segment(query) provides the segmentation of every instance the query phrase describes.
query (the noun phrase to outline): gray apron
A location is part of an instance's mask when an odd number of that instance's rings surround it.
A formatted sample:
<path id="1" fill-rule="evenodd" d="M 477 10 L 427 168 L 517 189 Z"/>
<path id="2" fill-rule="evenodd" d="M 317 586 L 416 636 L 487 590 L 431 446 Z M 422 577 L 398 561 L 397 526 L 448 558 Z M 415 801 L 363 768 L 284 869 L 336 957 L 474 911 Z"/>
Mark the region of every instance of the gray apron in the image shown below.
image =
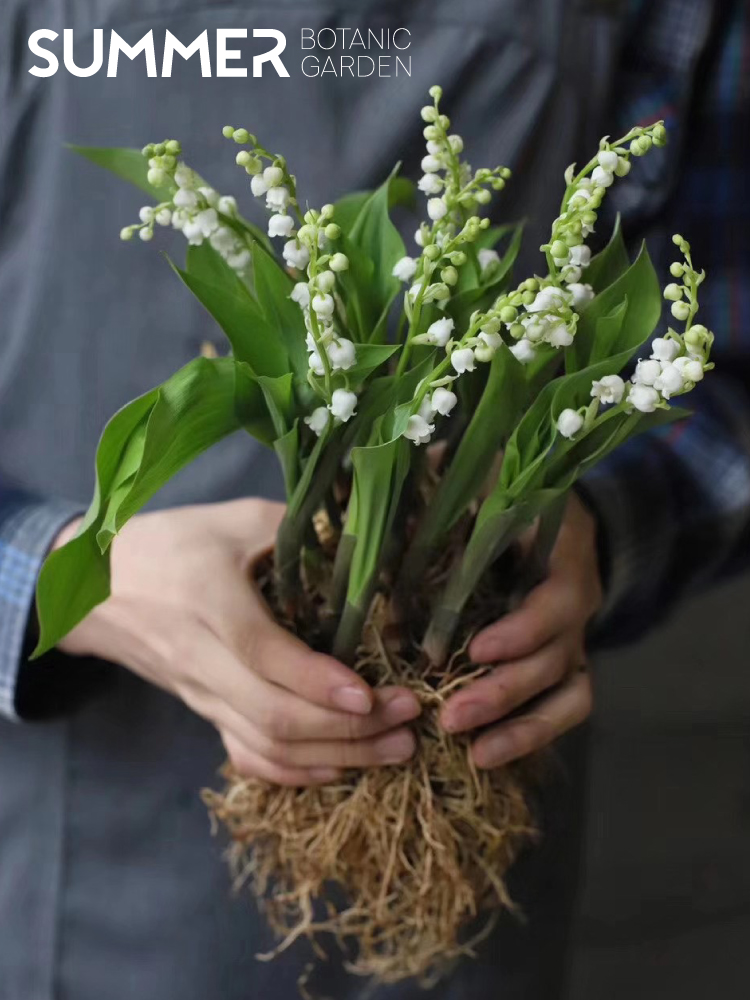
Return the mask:
<path id="1" fill-rule="evenodd" d="M 183 139 L 189 161 L 221 191 L 241 191 L 243 180 L 220 128 L 227 122 L 246 125 L 287 156 L 311 205 L 378 183 L 400 157 L 413 178 L 423 152 L 418 113 L 429 85 L 440 81 L 455 127 L 466 139 L 473 165 L 505 163 L 522 171 L 501 204 L 505 220 L 527 215 L 545 222 L 528 233 L 526 267 L 539 266 L 535 252 L 558 205 L 563 168 L 597 140 L 619 26 L 613 3 L 584 8 L 557 0 L 472 0 L 402 4 L 278 0 L 272 5 L 141 0 L 2 0 L 0 27 L 0 478 L 32 491 L 88 502 L 96 441 L 106 419 L 124 402 L 167 377 L 218 334 L 151 248 L 119 243 L 118 230 L 136 218 L 142 196 L 63 149 L 63 142 L 138 146 L 173 135 Z M 253 958 L 272 943 L 251 899 L 232 896 L 220 838 L 212 839 L 198 789 L 213 782 L 224 754 L 216 732 L 177 701 L 115 666 L 60 659 L 51 668 L 29 667 L 24 676 L 31 690 L 88 694 L 66 717 L 24 725 L 0 722 L 0 1000 L 290 1000 L 311 953 L 305 943 L 269 966 Z M 586 734 L 578 733 L 563 750 L 567 762 L 542 804 L 546 839 L 517 866 L 513 888 L 527 915 L 524 924 L 504 919 L 476 962 L 466 962 L 431 996 L 544 1000 L 564 996 L 566 943 L 573 908 Z M 35 28 L 76 29 L 78 65 L 91 61 L 90 28 L 116 28 L 131 44 L 152 27 L 160 44 L 166 26 L 184 42 L 220 27 L 274 27 L 286 31 L 292 79 L 201 79 L 196 61 L 175 60 L 173 79 L 146 79 L 142 60 L 121 60 L 118 78 L 30 77 L 26 38 Z M 303 80 L 298 72 L 300 27 L 409 27 L 413 77 Z M 239 436 L 212 450 L 159 494 L 159 506 L 219 500 L 252 492 L 279 495 L 274 456 Z M 345 974 L 333 956 L 312 980 L 317 993 L 340 999 L 413 997 L 413 983 L 376 991 Z M 165 244 L 180 259 L 182 238 L 169 234 Z"/>

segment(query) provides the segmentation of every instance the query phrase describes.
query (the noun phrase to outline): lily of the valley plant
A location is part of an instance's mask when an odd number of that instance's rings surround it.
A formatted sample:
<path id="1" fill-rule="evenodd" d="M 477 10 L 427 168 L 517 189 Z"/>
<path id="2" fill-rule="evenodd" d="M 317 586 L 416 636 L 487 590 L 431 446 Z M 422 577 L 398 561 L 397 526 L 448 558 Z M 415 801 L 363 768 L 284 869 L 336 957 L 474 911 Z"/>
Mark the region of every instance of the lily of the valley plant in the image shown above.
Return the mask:
<path id="1" fill-rule="evenodd" d="M 660 319 L 662 294 L 645 246 L 631 264 L 618 225 L 607 247 L 593 259 L 588 244 L 609 187 L 630 171 L 632 159 L 667 141 L 663 124 L 634 129 L 617 141 L 603 140 L 590 163 L 567 169 L 561 209 L 542 248 L 541 273 L 517 283 L 510 276 L 521 240 L 521 226 L 493 228 L 482 212 L 511 179 L 506 167 L 472 169 L 463 158 L 464 143 L 440 109 L 441 88 L 433 87 L 422 115 L 427 144 L 418 189 L 426 198 L 426 213 L 408 254 L 388 210 L 414 193 L 395 173 L 374 193 L 348 195 L 337 203 L 309 209 L 283 156 L 271 153 L 245 128 L 225 127 L 244 181 L 269 212 L 266 232 L 244 220 L 233 197 L 219 194 L 185 163 L 177 140 L 161 142 L 142 150 L 82 149 L 81 153 L 141 187 L 151 196 L 137 223 L 122 230 L 122 238 L 150 241 L 161 226 L 181 231 L 189 242 L 185 267 L 173 270 L 221 326 L 232 350 L 226 357 L 198 357 L 171 378 L 117 412 L 103 433 L 96 460 L 97 490 L 78 536 L 49 557 L 39 579 L 40 652 L 51 647 L 109 593 L 109 551 L 115 534 L 177 470 L 224 436 L 243 429 L 277 452 L 289 504 L 275 550 L 276 585 L 283 607 L 294 609 L 303 591 L 304 568 L 320 543 L 312 522 L 325 509 L 338 540 L 326 613 L 334 654 L 352 663 L 374 595 L 383 588 L 396 606 L 407 604 L 437 559 L 452 554 L 417 637 L 431 660 L 438 663 L 450 651 L 463 614 L 485 571 L 532 521 L 555 526 L 565 493 L 584 472 L 633 435 L 682 416 L 671 401 L 692 389 L 708 369 L 713 335 L 695 322 L 702 274 L 694 269 L 689 243 L 675 236 L 680 255 L 665 293 L 677 327 L 643 347 Z M 444 441 L 437 473 L 425 446 Z"/>

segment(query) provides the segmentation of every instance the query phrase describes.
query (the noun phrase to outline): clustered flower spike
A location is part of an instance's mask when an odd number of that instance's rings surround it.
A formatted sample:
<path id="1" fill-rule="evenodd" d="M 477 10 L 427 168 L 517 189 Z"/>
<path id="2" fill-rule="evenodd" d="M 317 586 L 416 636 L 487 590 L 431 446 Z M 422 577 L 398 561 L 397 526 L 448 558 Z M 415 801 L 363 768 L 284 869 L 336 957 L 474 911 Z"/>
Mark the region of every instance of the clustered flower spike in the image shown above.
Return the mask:
<path id="1" fill-rule="evenodd" d="M 265 206 L 271 213 L 268 225 L 269 237 L 285 239 L 281 254 L 289 268 L 307 275 L 307 281 L 301 280 L 293 288 L 291 298 L 301 307 L 306 325 L 309 367 L 308 382 L 327 405 L 318 407 L 303 421 L 318 437 L 326 431 L 332 421 L 344 424 L 356 413 L 357 395 L 349 389 L 345 373 L 356 365 L 357 358 L 355 344 L 341 335 L 338 317 L 345 318 L 343 302 L 336 292 L 337 276 L 349 268 L 348 257 L 331 246 L 341 237 L 340 227 L 333 221 L 334 207 L 326 204 L 318 211 L 310 209 L 301 215 L 296 192 L 296 178 L 289 172 L 284 157 L 269 153 L 247 129 L 225 126 L 223 135 L 243 146 L 251 146 L 237 153 L 236 162 L 251 177 L 251 191 L 257 199 L 265 199 Z"/>
<path id="2" fill-rule="evenodd" d="M 126 227 L 120 233 L 122 240 L 131 240 L 136 233 L 145 243 L 153 239 L 155 225 L 173 228 L 182 232 L 190 244 L 198 246 L 208 240 L 212 246 L 235 271 L 242 275 L 250 266 L 251 254 L 242 235 L 232 226 L 237 214 L 237 203 L 232 196 L 222 196 L 210 186 L 204 184 L 199 176 L 180 159 L 181 147 L 177 140 L 168 140 L 161 143 L 147 145 L 142 152 L 148 160 L 148 182 L 156 187 L 174 186 L 175 190 L 170 200 L 153 206 L 143 206 L 139 211 L 140 223 Z"/>
<path id="3" fill-rule="evenodd" d="M 590 429 L 600 405 L 620 406 L 626 412 L 650 413 L 668 407 L 670 398 L 690 392 L 713 366 L 709 358 L 715 336 L 704 326 L 693 323 L 699 307 L 698 289 L 705 279 L 705 271 L 697 272 L 693 267 L 689 243 L 681 235 L 674 235 L 673 241 L 683 254 L 684 261 L 675 261 L 670 268 L 671 275 L 681 281 L 668 284 L 664 291 L 665 298 L 672 303 L 671 309 L 673 317 L 686 324 L 682 335 L 670 327 L 665 337 L 657 337 L 652 341 L 650 358 L 638 360 L 633 377 L 627 382 L 615 374 L 593 381 L 591 390 L 592 404 L 578 411 L 566 409 L 558 416 L 557 429 L 564 438 L 574 438 L 582 429 Z"/>
<path id="4" fill-rule="evenodd" d="M 662 121 L 646 128 L 635 128 L 614 144 L 603 138 L 597 155 L 576 175 L 574 163 L 565 172 L 567 186 L 560 215 L 553 224 L 550 241 L 541 247 L 547 258 L 549 269 L 548 277 L 525 280 L 513 293 L 498 300 L 493 310 L 517 310 L 516 316 L 504 323 L 515 343 L 510 349 L 521 363 L 527 364 L 534 360 L 542 344 L 562 349 L 572 344 L 577 331 L 578 315 L 594 296 L 593 287 L 582 280 L 591 261 L 591 251 L 584 241 L 594 232 L 597 215 L 607 191 L 618 177 L 625 177 L 630 171 L 632 157 L 645 155 L 653 146 L 663 146 L 666 142 L 666 132 Z"/>

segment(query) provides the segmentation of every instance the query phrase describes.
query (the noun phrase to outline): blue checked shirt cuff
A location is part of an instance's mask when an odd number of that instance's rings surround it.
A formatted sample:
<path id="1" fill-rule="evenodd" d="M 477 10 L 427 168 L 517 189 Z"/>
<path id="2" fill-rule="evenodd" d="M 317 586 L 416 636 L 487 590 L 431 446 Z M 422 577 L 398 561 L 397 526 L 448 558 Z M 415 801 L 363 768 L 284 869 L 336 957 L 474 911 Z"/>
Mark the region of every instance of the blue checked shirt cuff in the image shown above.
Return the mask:
<path id="1" fill-rule="evenodd" d="M 40 567 L 55 538 L 63 527 L 83 512 L 79 506 L 65 501 L 36 501 L 32 498 L 19 494 L 10 498 L 0 495 L 0 716 L 16 721 L 15 697 L 18 674 L 22 662 L 24 643 L 30 612 L 33 605 L 36 582 Z"/>

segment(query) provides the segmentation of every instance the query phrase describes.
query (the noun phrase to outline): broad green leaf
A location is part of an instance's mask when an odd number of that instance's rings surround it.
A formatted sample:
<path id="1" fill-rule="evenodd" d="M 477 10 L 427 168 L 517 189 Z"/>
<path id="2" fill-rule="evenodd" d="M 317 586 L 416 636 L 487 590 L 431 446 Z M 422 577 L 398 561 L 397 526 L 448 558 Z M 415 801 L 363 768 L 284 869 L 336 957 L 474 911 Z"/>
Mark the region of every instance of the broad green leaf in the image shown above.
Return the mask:
<path id="1" fill-rule="evenodd" d="M 251 375 L 260 387 L 263 394 L 274 429 L 275 435 L 280 438 L 285 436 L 290 429 L 294 421 L 294 408 L 293 377 L 291 373 L 273 378 L 261 375 L 257 376 Z"/>
<path id="2" fill-rule="evenodd" d="M 41 570 L 37 587 L 37 604 L 41 637 L 34 655 L 39 655 L 52 647 L 109 594 L 109 547 L 114 533 L 155 494 L 164 483 L 208 447 L 244 425 L 263 437 L 270 430 L 261 391 L 232 359 L 197 359 L 191 362 L 163 384 L 125 406 L 108 423 L 102 435 L 96 455 L 96 483 L 94 497 L 77 536 L 66 545 L 50 554 Z"/>
<path id="3" fill-rule="evenodd" d="M 598 321 L 603 317 L 610 316 L 621 303 L 627 299 L 628 307 L 616 341 L 612 348 L 618 352 L 629 352 L 628 357 L 632 357 L 640 346 L 650 337 L 660 319 L 662 308 L 662 297 L 658 279 L 644 243 L 637 258 L 627 271 L 593 300 L 581 313 L 574 343 L 566 351 L 566 364 L 571 371 L 585 369 L 596 356 L 597 346 L 596 341 Z"/>
<path id="4" fill-rule="evenodd" d="M 485 311 L 494 303 L 495 299 L 507 289 L 512 269 L 520 249 L 523 235 L 523 224 L 518 224 L 514 229 L 509 245 L 499 263 L 493 267 L 486 283 L 480 282 L 477 286 L 468 288 L 453 295 L 448 302 L 446 313 L 454 319 L 457 330 L 462 331 L 466 329 L 472 312 L 476 310 Z M 461 271 L 472 266 L 472 262 L 468 260 Z"/>
<path id="5" fill-rule="evenodd" d="M 108 170 L 124 180 L 138 187 L 157 202 L 170 201 L 177 187 L 171 182 L 157 188 L 148 182 L 148 161 L 139 150 L 128 148 L 86 147 L 69 144 L 70 149 L 97 165 Z"/>
<path id="6" fill-rule="evenodd" d="M 299 481 L 299 424 L 297 419 L 288 432 L 277 439 L 274 443 L 274 448 L 281 464 L 285 485 L 285 491 L 288 498 L 292 495 Z"/>
<path id="7" fill-rule="evenodd" d="M 405 255 L 405 248 L 400 235 L 391 221 L 389 214 L 389 189 L 394 173 L 369 197 L 359 212 L 349 234 L 349 240 L 361 250 L 373 263 L 373 286 L 379 313 L 394 299 L 400 288 L 400 282 L 391 274 L 395 263 Z"/>
<path id="8" fill-rule="evenodd" d="M 344 234 L 349 234 L 362 209 L 372 196 L 372 191 L 348 193 L 334 204 L 334 221 L 342 230 Z M 388 208 L 399 206 L 413 207 L 416 201 L 416 188 L 413 182 L 400 176 L 392 176 L 389 183 L 388 192 Z"/>
<path id="9" fill-rule="evenodd" d="M 403 484 L 409 465 L 409 443 L 403 438 L 380 445 L 354 448 L 352 452 L 352 462 L 354 473 L 353 486 L 357 509 L 356 540 L 353 552 L 347 597 L 349 603 L 365 612 L 363 601 L 378 570 L 383 544 L 395 516 Z"/>
<path id="10" fill-rule="evenodd" d="M 267 321 L 286 348 L 294 373 L 301 382 L 307 382 L 308 362 L 305 342 L 306 332 L 302 312 L 297 303 L 290 299 L 294 282 L 279 265 L 254 243 L 252 249 L 255 274 L 256 290 L 258 301 Z"/>
<path id="11" fill-rule="evenodd" d="M 394 353 L 401 349 L 400 345 L 358 344 L 356 348 L 357 361 L 355 365 L 344 373 L 352 383 L 359 383 L 366 379 L 392 357 Z"/>
<path id="12" fill-rule="evenodd" d="M 229 340 L 235 360 L 248 363 L 254 373 L 273 377 L 282 375 L 289 371 L 289 360 L 286 348 L 277 328 L 272 325 L 248 293 L 236 294 L 228 288 L 208 283 L 189 271 L 183 271 L 170 261 L 173 270 L 217 322 Z"/>
<path id="13" fill-rule="evenodd" d="M 631 265 L 622 233 L 621 218 L 618 212 L 612 235 L 608 244 L 601 252 L 594 256 L 585 272 L 583 279 L 586 283 L 591 284 L 597 294 L 602 292 L 624 274 Z"/>
<path id="14" fill-rule="evenodd" d="M 338 281 L 346 310 L 347 324 L 352 340 L 356 343 L 369 341 L 376 327 L 379 317 L 379 307 L 373 281 L 374 267 L 373 261 L 355 244 L 343 233 L 339 245 L 341 250 L 349 259 L 349 268 L 338 275 Z"/>
<path id="15" fill-rule="evenodd" d="M 526 395 L 526 384 L 523 367 L 504 344 L 496 353 L 489 367 L 489 377 L 483 394 L 452 460 L 444 473 L 437 490 L 423 515 L 412 547 L 415 552 L 429 552 L 453 526 L 479 492 L 490 470 L 496 455 L 516 421 Z"/>
<path id="16" fill-rule="evenodd" d="M 206 284 L 211 285 L 240 299 L 252 297 L 246 284 L 215 249 L 207 241 L 199 246 L 189 244 L 186 257 L 186 272 Z"/>

